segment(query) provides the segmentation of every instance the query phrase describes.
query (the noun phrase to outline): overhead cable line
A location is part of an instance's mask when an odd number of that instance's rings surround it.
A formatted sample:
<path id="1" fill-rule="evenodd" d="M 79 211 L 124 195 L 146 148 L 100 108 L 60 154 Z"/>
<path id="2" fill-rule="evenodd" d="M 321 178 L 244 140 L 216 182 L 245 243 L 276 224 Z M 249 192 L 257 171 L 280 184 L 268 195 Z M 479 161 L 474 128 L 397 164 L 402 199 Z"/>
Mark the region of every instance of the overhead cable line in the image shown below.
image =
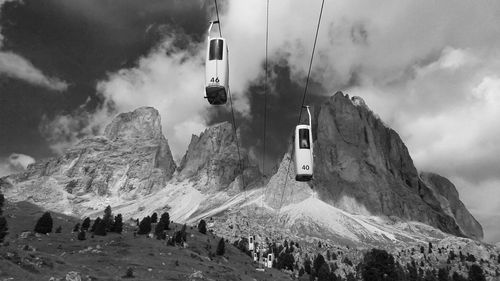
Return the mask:
<path id="1" fill-rule="evenodd" d="M 322 15 L 324 4 L 324 0 L 322 0 L 322 3 L 319 15 L 318 20 L 315 37 L 310 60 L 308 72 L 305 86 L 302 98 L 301 106 L 299 110 L 299 114 L 297 124 L 299 126 L 300 122 L 302 114 L 302 109 L 304 106 L 305 101 L 310 77 L 312 66 L 315 50 L 320 26 Z M 277 215 L 276 219 L 278 220 L 281 209 L 283 202 L 284 194 L 288 180 L 289 173 L 291 161 L 292 159 L 292 155 L 290 155 L 289 162 L 288 161 L 287 171 L 284 184 L 283 191 L 281 197 L 280 204 Z M 291 194 L 292 197 L 293 192 L 293 188 Z"/>
<path id="2" fill-rule="evenodd" d="M 238 157 L 239 164 L 241 171 L 241 175 L 242 183 L 245 195 L 245 201 L 247 198 L 246 188 L 245 184 L 244 173 L 245 168 L 244 167 L 244 163 L 242 162 L 238 137 L 234 111 L 233 107 L 232 96 L 230 89 L 228 87 L 228 91 L 230 102 L 231 111 L 232 119 L 232 124 L 234 135 L 236 142 Z M 218 11 L 217 0 L 214 0 L 215 4 L 217 20 L 218 21 L 220 37 L 222 37 L 221 24 Z"/>
<path id="3" fill-rule="evenodd" d="M 217 0 L 213 0 L 215 1 L 216 14 L 218 23 L 219 23 L 219 31 L 220 37 L 222 37 L 221 24 L 220 25 L 219 14 L 218 9 Z"/>
<path id="4" fill-rule="evenodd" d="M 267 104 L 268 82 L 268 53 L 269 23 L 269 0 L 267 0 L 266 11 L 266 27 L 265 60 L 265 78 L 264 101 L 264 114 L 263 137 L 263 142 L 262 165 L 262 169 L 263 177 L 266 177 L 265 163 L 266 149 L 266 140 L 267 118 Z M 262 194 L 261 201 L 261 208 L 263 213 L 263 203 L 264 197 L 267 192 L 269 186 L 268 184 Z"/>

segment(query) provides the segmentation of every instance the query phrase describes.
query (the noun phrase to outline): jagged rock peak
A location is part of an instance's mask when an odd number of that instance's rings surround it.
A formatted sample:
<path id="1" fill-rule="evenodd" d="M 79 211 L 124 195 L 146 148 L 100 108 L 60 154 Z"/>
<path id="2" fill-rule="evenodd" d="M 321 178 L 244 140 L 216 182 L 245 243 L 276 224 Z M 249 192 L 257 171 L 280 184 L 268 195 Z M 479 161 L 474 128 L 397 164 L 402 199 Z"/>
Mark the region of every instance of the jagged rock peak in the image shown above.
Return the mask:
<path id="1" fill-rule="evenodd" d="M 259 178 L 257 169 L 249 163 L 246 150 L 239 146 L 239 153 L 238 152 L 237 140 L 233 130 L 232 124 L 228 122 L 224 122 L 214 125 L 208 128 L 198 136 L 193 135 L 187 151 L 178 169 L 180 179 L 190 179 L 198 182 L 200 189 L 207 190 L 222 189 L 227 187 L 240 175 L 257 178 Z M 245 185 L 249 184 L 249 180 L 245 180 Z"/>
<path id="2" fill-rule="evenodd" d="M 455 216 L 452 211 L 447 213 L 436 192 L 420 179 L 407 148 L 397 133 L 388 127 L 357 97 L 352 98 L 338 91 L 315 111 L 316 138 L 315 143 L 315 175 L 314 188 L 322 200 L 351 213 L 366 213 L 376 215 L 394 216 L 405 219 L 419 221 L 456 235 L 468 235 L 472 237 L 480 237 L 481 230 L 461 216 Z M 459 227 L 466 224 L 470 229 Z"/>
<path id="3" fill-rule="evenodd" d="M 351 101 L 352 101 L 354 105 L 359 106 L 361 106 L 366 107 L 366 103 L 365 102 L 361 97 L 357 96 L 353 96 L 351 99 Z"/>
<path id="4" fill-rule="evenodd" d="M 111 123 L 106 126 L 104 134 L 109 140 L 120 139 L 162 139 L 161 118 L 158 111 L 152 107 L 141 107 L 131 112 L 121 113 L 115 117 Z"/>
<path id="5" fill-rule="evenodd" d="M 168 142 L 162 133 L 160 116 L 156 109 L 149 107 L 143 107 L 131 112 L 119 114 L 106 128 L 105 135 L 85 138 L 67 150 L 64 154 L 57 157 L 46 159 L 29 166 L 26 172 L 9 176 L 10 185 L 6 185 L 5 195 L 16 200 L 30 200 L 48 209 L 78 214 L 89 212 L 94 208 L 102 208 L 106 202 L 124 203 L 149 195 L 162 189 L 171 178 L 176 169 L 176 165 L 172 157 Z"/>
<path id="6" fill-rule="evenodd" d="M 483 239 L 483 231 L 482 227 L 477 220 L 473 217 L 459 198 L 459 194 L 453 183 L 447 179 L 435 173 L 421 172 L 420 177 L 425 184 L 431 189 L 444 211 L 449 215 L 455 218 L 455 220 L 461 229 L 466 235 L 475 239 Z"/>

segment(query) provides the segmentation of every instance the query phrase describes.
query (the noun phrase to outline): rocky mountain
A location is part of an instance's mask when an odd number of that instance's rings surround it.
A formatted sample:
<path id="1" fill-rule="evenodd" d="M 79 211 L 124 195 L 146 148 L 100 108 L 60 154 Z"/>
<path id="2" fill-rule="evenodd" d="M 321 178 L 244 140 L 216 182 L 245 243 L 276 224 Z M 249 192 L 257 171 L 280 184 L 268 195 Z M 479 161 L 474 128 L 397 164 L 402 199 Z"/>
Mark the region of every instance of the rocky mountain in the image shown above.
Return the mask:
<path id="1" fill-rule="evenodd" d="M 144 107 L 131 112 L 119 114 L 105 129 L 105 135 L 84 139 L 60 156 L 42 161 L 29 166 L 27 171 L 19 174 L 12 175 L 2 180 L 2 188 L 7 197 L 11 197 L 23 200 L 30 200 L 47 208 L 67 213 L 83 214 L 94 209 L 95 198 L 110 201 L 132 200 L 150 194 L 163 188 L 167 181 L 171 179 L 176 167 L 167 141 L 162 133 L 160 115 L 156 109 L 149 107 Z"/>
<path id="2" fill-rule="evenodd" d="M 79 216 L 96 216 L 108 205 L 127 218 L 140 218 L 156 212 L 168 212 L 174 221 L 196 224 L 202 218 L 214 218 L 211 228 L 217 233 L 235 240 L 253 233 L 258 233 L 263 237 L 289 236 L 299 238 L 315 237 L 352 245 L 396 244 L 441 239 L 454 235 L 482 238 L 482 229 L 460 201 L 456 190 L 450 182 L 439 176 L 427 173 L 418 174 L 406 147 L 396 132 L 387 127 L 368 108 L 361 99 L 337 93 L 314 111 L 315 179 L 308 184 L 294 181 L 293 165 L 287 174 L 291 152 L 285 154 L 274 175 L 265 181 L 254 164 L 248 159 L 246 150 L 238 146 L 231 123 L 225 122 L 209 127 L 199 135 L 193 135 L 186 153 L 178 167 L 173 161 L 167 141 L 163 135 L 158 112 L 152 108 L 140 108 L 135 111 L 118 115 L 107 127 L 103 136 L 84 139 L 61 156 L 31 165 L 26 172 L 2 178 L 0 184 L 3 192 L 10 201 L 28 200 L 49 209 Z"/>
<path id="3" fill-rule="evenodd" d="M 215 125 L 206 130 L 198 136 L 193 134 L 187 151 L 178 168 L 178 172 L 177 179 L 182 180 L 188 179 L 197 183 L 197 187 L 201 190 L 209 191 L 216 191 L 225 189 L 236 179 L 239 183 L 239 189 L 247 188 L 260 179 L 260 173 L 256 166 L 251 164 L 248 159 L 246 151 L 238 145 L 232 126 L 228 121 Z"/>
<path id="4" fill-rule="evenodd" d="M 420 174 L 420 178 L 432 192 L 434 196 L 440 203 L 440 205 L 445 213 L 454 218 L 461 229 L 468 235 L 475 238 L 483 238 L 482 228 L 475 218 L 471 215 L 459 198 L 459 195 L 454 185 L 447 179 L 434 173 L 422 172 Z"/>
<path id="5" fill-rule="evenodd" d="M 451 183 L 444 178 L 425 173 L 420 177 L 414 165 L 407 148 L 397 133 L 384 125 L 359 97 L 351 98 L 338 91 L 315 111 L 314 161 L 315 165 L 315 174 L 312 186 L 318 193 L 320 199 L 347 212 L 357 214 L 394 216 L 408 220 L 419 221 L 455 235 L 464 235 L 478 239 L 483 237 L 482 228 L 459 200 L 457 191 Z"/>

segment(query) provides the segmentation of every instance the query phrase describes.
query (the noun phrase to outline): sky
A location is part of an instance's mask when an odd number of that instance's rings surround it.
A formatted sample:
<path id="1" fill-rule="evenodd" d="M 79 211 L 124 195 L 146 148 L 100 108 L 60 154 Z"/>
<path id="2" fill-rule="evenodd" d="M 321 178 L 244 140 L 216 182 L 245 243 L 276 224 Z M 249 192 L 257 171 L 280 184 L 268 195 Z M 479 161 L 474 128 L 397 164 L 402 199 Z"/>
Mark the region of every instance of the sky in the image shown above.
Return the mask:
<path id="1" fill-rule="evenodd" d="M 160 111 L 163 129 L 177 161 L 182 158 L 192 134 L 197 134 L 212 124 L 231 119 L 229 107 L 210 107 L 204 98 L 204 62 L 208 21 L 216 18 L 212 1 L 140 0 L 22 0 L 0 0 L 2 8 L 0 16 L 0 174 L 6 174 L 22 160 L 39 159 L 59 154 L 81 138 L 98 134 L 117 113 L 132 110 L 140 106 L 153 106 Z M 411 1 L 407 0 L 345 1 L 326 0 L 324 8 L 306 103 L 314 105 L 339 90 L 352 96 L 360 96 L 385 123 L 399 133 L 419 170 L 436 172 L 450 179 L 457 187 L 461 199 L 483 226 L 486 242 L 500 242 L 500 132 L 500 35 L 500 1 Z M 270 0 L 269 5 L 268 82 L 265 172 L 269 174 L 283 153 L 297 120 L 321 4 L 320 0 Z M 241 141 L 262 168 L 265 75 L 266 1 L 226 1 L 218 0 L 222 33 L 229 43 L 230 83 Z"/>

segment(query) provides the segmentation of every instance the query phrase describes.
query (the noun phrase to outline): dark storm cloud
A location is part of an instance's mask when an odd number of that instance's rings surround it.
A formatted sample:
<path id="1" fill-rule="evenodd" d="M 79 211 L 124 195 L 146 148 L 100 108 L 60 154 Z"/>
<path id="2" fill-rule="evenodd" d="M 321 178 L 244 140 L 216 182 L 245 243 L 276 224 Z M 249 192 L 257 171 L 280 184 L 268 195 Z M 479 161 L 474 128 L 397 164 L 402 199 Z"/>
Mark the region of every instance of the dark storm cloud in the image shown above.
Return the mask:
<path id="1" fill-rule="evenodd" d="M 96 94 L 96 86 L 98 81 L 106 78 L 107 73 L 134 65 L 135 61 L 161 42 L 166 35 L 174 30 L 179 34 L 189 33 L 189 40 L 180 38 L 174 42 L 179 47 L 187 46 L 190 40 L 205 40 L 202 35 L 205 31 L 207 19 L 207 8 L 204 1 L 146 1 L 116 0 L 104 1 L 50 0 L 46 1 L 27 0 L 23 1 L 9 1 L 3 4 L 0 20 L 1 31 L 3 36 L 3 51 L 20 55 L 49 77 L 57 77 L 67 82 L 69 86 L 64 95 L 51 95 L 51 90 L 29 85 L 12 75 L 6 76 L 0 72 L 0 131 L 2 135 L 0 139 L 0 156 L 7 156 L 18 148 L 22 151 L 38 158 L 50 155 L 45 139 L 37 132 L 43 115 L 50 119 L 59 114 L 68 115 L 90 99 L 85 105 L 87 111 L 93 111 L 103 103 L 102 97 Z M 35 73 L 34 78 L 48 85 L 39 74 Z"/>

